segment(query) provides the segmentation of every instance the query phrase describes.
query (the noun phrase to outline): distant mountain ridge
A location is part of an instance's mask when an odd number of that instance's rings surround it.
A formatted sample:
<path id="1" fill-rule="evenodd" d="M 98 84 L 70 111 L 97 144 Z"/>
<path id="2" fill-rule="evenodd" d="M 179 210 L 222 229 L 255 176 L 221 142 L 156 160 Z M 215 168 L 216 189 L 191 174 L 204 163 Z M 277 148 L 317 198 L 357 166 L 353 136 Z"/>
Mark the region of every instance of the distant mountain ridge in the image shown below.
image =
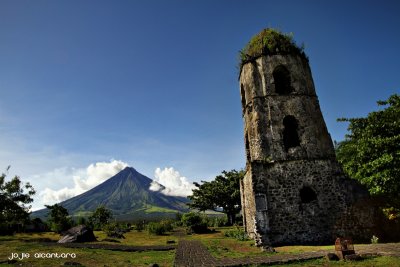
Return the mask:
<path id="1" fill-rule="evenodd" d="M 112 211 L 114 216 L 118 219 L 125 219 L 123 220 L 149 217 L 153 217 L 157 215 L 161 216 L 169 213 L 173 215 L 174 213 L 187 211 L 187 205 L 188 199 L 184 197 L 169 196 L 165 195 L 160 192 L 165 187 L 160 184 L 161 190 L 157 191 L 151 191 L 149 189 L 153 180 L 141 174 L 131 167 L 127 167 L 114 176 L 97 186 L 79 195 L 59 203 L 61 205 L 68 210 L 69 214 L 73 216 L 86 216 L 95 210 L 98 206 L 103 205 Z M 48 212 L 47 208 L 32 213 L 30 217 L 36 217 L 45 218 Z"/>

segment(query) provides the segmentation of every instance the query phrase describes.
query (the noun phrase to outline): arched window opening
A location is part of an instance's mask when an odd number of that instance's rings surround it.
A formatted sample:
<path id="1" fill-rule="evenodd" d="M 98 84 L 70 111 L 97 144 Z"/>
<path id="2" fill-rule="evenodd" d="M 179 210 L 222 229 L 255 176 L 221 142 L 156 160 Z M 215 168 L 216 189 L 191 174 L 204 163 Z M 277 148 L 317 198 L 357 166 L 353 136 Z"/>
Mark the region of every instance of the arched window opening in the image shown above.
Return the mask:
<path id="1" fill-rule="evenodd" d="M 248 139 L 248 135 L 246 132 L 245 139 L 245 143 L 246 157 L 248 162 L 250 162 L 251 161 L 250 152 L 249 140 Z"/>
<path id="2" fill-rule="evenodd" d="M 300 141 L 298 135 L 298 125 L 297 121 L 293 116 L 289 115 L 284 118 L 283 123 L 284 127 L 283 134 L 283 139 L 285 150 L 288 151 L 290 147 L 295 147 L 300 145 Z"/>
<path id="3" fill-rule="evenodd" d="M 309 203 L 315 200 L 317 200 L 317 196 L 314 190 L 307 186 L 304 186 L 300 191 L 300 198 L 302 203 Z"/>
<path id="4" fill-rule="evenodd" d="M 290 73 L 287 69 L 287 68 L 282 65 L 278 65 L 275 69 L 274 68 L 273 75 L 275 86 L 275 92 L 281 95 L 285 95 L 290 93 L 294 90 L 291 86 L 291 82 Z"/>
<path id="5" fill-rule="evenodd" d="M 245 110 L 246 104 L 246 100 L 245 91 L 242 83 L 241 86 L 241 99 L 243 112 Z"/>

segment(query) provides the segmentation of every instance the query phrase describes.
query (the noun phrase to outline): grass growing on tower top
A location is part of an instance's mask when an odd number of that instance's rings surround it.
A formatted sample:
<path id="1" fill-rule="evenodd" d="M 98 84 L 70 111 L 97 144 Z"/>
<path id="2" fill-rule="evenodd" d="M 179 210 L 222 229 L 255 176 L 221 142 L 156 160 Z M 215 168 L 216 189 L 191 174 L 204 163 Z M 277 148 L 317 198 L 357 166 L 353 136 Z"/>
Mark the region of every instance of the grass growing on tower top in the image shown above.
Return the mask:
<path id="1" fill-rule="evenodd" d="M 266 28 L 259 33 L 253 36 L 246 46 L 241 50 L 239 54 L 240 58 L 240 67 L 249 61 L 262 55 L 287 54 L 295 54 L 300 55 L 306 59 L 308 59 L 304 52 L 304 45 L 298 46 L 295 42 L 293 38 L 293 33 L 283 33 L 278 30 L 270 28 Z"/>

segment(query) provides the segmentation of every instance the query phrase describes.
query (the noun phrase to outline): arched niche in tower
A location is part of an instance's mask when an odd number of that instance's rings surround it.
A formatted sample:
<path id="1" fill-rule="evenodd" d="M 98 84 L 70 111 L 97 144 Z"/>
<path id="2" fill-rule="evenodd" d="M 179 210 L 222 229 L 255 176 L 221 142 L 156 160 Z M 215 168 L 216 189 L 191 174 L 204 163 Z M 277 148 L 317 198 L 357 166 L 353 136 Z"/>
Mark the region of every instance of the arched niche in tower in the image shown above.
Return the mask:
<path id="1" fill-rule="evenodd" d="M 284 117 L 283 122 L 284 127 L 283 134 L 283 141 L 286 152 L 290 149 L 289 148 L 300 146 L 300 140 L 298 134 L 298 123 L 295 117 L 291 115 L 287 115 L 289 116 Z"/>
<path id="2" fill-rule="evenodd" d="M 293 90 L 292 86 L 291 85 L 291 78 L 290 73 L 285 66 L 281 65 L 279 65 L 274 69 L 273 74 L 274 81 L 275 87 L 275 92 L 280 95 L 285 95 L 290 94 Z"/>
<path id="3" fill-rule="evenodd" d="M 241 89 L 240 87 L 241 93 L 241 100 L 243 112 L 243 115 L 245 110 L 246 104 L 246 97 L 244 88 L 243 84 L 240 85 Z"/>

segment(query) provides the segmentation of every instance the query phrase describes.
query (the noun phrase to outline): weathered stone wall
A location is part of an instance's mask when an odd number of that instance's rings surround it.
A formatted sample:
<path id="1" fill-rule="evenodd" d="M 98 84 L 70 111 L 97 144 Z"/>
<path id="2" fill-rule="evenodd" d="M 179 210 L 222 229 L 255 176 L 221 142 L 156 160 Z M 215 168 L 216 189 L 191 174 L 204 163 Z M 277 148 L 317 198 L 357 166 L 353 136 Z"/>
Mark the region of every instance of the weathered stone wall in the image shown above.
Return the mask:
<path id="1" fill-rule="evenodd" d="M 240 78 L 240 86 L 242 102 L 247 162 L 246 166 L 247 172 L 241 184 L 244 223 L 246 230 L 256 241 L 257 245 L 332 243 L 337 235 L 371 235 L 374 223 L 370 220 L 375 211 L 368 208 L 361 209 L 353 207 L 353 203 L 368 196 L 367 192 L 347 178 L 336 160 L 333 145 L 322 115 L 308 63 L 304 57 L 293 55 L 270 55 L 260 57 L 242 66 Z"/>
<path id="2" fill-rule="evenodd" d="M 271 244 L 277 245 L 290 244 L 302 244 L 331 243 L 339 235 L 349 235 L 352 228 L 356 222 L 347 223 L 349 229 L 334 227 L 340 224 L 340 216 L 347 211 L 352 200 L 346 196 L 351 193 L 346 187 L 348 178 L 344 177 L 338 164 L 334 159 L 320 159 L 318 160 L 291 160 L 269 164 L 261 163 L 252 165 L 253 173 L 257 173 L 253 181 L 255 185 L 255 195 L 265 194 L 268 205 L 265 215 L 268 219 L 269 225 L 268 229 L 262 228 L 258 230 L 264 235 L 267 235 Z M 256 201 L 256 210 L 265 209 L 258 206 Z"/>
<path id="3" fill-rule="evenodd" d="M 240 78 L 242 97 L 242 103 L 245 103 L 244 107 L 245 131 L 248 137 L 250 156 L 251 160 L 263 160 L 267 158 L 277 160 L 308 158 L 333 157 L 335 156 L 331 139 L 322 116 L 312 80 L 311 73 L 307 63 L 302 57 L 274 55 L 268 57 L 264 56 L 259 58 L 254 62 L 243 66 Z M 283 124 L 284 116 L 293 115 L 299 124 L 298 134 L 300 138 L 300 146 L 290 150 L 288 154 L 284 151 L 283 140 Z M 287 67 L 290 75 L 293 92 L 286 95 L 279 95 L 276 91 L 272 74 L 274 69 L 281 65 Z"/>
<path id="4" fill-rule="evenodd" d="M 252 238 L 254 238 L 255 228 L 254 222 L 256 207 L 255 209 L 255 204 L 252 181 L 250 172 L 247 172 L 240 185 L 241 186 L 240 191 L 241 189 L 241 197 L 242 213 L 244 222 L 245 230 L 249 233 Z"/>

